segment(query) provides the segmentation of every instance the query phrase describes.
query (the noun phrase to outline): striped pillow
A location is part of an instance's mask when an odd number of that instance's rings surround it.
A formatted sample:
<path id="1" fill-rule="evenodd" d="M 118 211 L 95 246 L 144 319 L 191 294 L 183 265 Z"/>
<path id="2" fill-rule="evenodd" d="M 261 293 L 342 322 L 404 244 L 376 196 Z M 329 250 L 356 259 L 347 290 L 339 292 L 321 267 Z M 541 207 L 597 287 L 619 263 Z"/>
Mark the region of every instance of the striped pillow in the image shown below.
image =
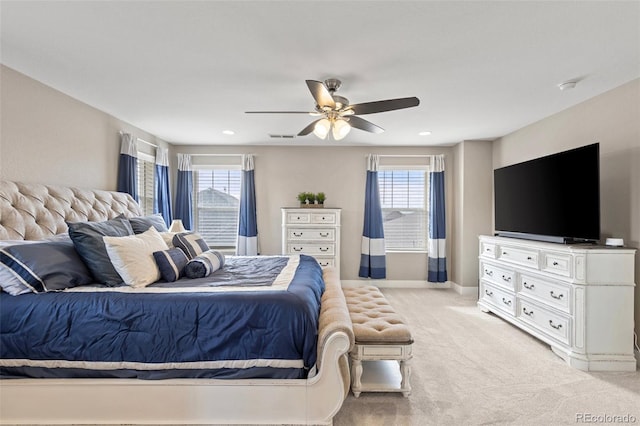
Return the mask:
<path id="1" fill-rule="evenodd" d="M 173 245 L 183 251 L 190 260 L 210 248 L 208 246 L 202 237 L 198 234 L 193 232 L 187 232 L 176 234 L 173 238 Z"/>
<path id="2" fill-rule="evenodd" d="M 214 250 L 207 250 L 189 261 L 185 267 L 185 275 L 189 278 L 202 278 L 208 276 L 212 273 L 223 267 L 225 262 L 225 256 L 221 252 Z"/>
<path id="3" fill-rule="evenodd" d="M 184 268 L 189 260 L 183 251 L 177 248 L 170 248 L 172 249 L 161 251 L 157 251 L 152 254 L 159 269 L 162 279 L 168 282 L 174 282 L 181 278 L 184 274 Z"/>
<path id="4" fill-rule="evenodd" d="M 0 248 L 0 285 L 3 291 L 15 296 L 20 294 L 32 292 L 36 293 L 60 290 L 71 287 L 89 284 L 95 281 L 93 277 L 76 251 L 72 242 L 67 238 L 63 240 L 55 240 L 25 244 L 16 244 Z"/>

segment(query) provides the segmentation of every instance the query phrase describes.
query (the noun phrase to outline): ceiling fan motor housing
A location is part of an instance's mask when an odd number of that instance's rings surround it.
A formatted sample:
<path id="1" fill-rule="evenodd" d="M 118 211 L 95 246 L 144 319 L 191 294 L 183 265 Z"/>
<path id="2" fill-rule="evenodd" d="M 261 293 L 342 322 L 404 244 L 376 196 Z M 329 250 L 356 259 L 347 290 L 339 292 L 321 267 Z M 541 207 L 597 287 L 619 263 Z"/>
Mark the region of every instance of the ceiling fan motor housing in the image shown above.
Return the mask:
<path id="1" fill-rule="evenodd" d="M 338 90 L 341 86 L 341 81 L 338 79 L 326 79 L 324 83 L 328 90 L 333 93 L 334 92 Z"/>

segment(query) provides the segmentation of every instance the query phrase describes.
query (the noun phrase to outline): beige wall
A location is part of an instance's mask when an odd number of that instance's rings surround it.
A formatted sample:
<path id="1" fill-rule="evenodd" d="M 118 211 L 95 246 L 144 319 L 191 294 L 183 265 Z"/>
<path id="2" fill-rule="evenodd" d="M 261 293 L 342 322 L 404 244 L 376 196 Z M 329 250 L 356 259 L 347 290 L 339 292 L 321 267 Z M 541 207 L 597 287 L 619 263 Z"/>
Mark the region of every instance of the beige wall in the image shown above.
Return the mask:
<path id="1" fill-rule="evenodd" d="M 452 281 L 463 287 L 477 287 L 479 276 L 477 259 L 478 255 L 478 236 L 490 234 L 492 230 L 492 193 L 493 189 L 492 172 L 492 141 L 464 141 L 454 146 L 454 159 L 453 164 L 455 184 L 453 213 L 454 221 L 452 240 L 454 250 L 452 256 Z"/>
<path id="2" fill-rule="evenodd" d="M 600 144 L 601 238 L 614 237 L 624 238 L 626 246 L 640 249 L 640 79 L 636 79 L 615 89 L 505 136 L 493 144 L 493 164 L 494 168 L 597 142 Z M 636 330 L 640 322 L 640 292 L 636 287 L 635 298 L 635 308 Z M 640 286 L 640 253 L 636 252 L 635 283 Z M 576 176 L 576 184 L 579 184 L 579 176 Z"/>
<path id="3" fill-rule="evenodd" d="M 327 196 L 325 206 L 342 208 L 341 278 L 348 280 L 357 279 L 360 257 L 366 173 L 366 153 L 387 154 L 420 154 L 424 155 L 445 154 L 447 202 L 451 202 L 453 196 L 452 175 L 452 149 L 447 147 L 437 148 L 416 148 L 346 147 L 336 143 L 336 147 L 280 146 L 172 146 L 172 153 L 208 154 L 251 153 L 255 155 L 255 170 L 259 241 L 262 254 L 281 254 L 281 207 L 293 207 L 297 205 L 296 195 L 301 191 L 325 192 Z M 426 281 L 427 271 L 427 254 L 391 253 L 387 256 L 387 280 L 417 280 Z M 448 236 L 451 234 L 451 208 L 447 213 Z"/>
<path id="4" fill-rule="evenodd" d="M 14 181 L 37 182 L 111 190 L 115 190 L 117 183 L 117 169 L 120 146 L 119 131 L 123 130 L 152 143 L 165 146 L 166 143 L 143 131 L 0 64 L 0 110 L 1 114 L 0 129 L 0 178 Z"/>

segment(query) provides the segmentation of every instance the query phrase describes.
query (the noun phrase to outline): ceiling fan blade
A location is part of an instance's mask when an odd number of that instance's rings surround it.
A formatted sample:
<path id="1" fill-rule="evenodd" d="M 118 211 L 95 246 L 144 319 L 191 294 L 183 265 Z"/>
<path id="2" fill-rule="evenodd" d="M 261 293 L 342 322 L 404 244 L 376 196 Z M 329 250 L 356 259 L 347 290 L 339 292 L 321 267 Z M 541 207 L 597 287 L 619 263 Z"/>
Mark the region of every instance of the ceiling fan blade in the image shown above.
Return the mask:
<path id="1" fill-rule="evenodd" d="M 351 105 L 348 108 L 353 110 L 356 115 L 370 114 L 414 107 L 419 105 L 419 99 L 416 97 L 410 97 L 406 98 L 401 98 L 370 102 Z"/>
<path id="2" fill-rule="evenodd" d="M 319 119 L 312 122 L 302 130 L 299 132 L 297 136 L 304 136 L 310 134 L 314 129 L 317 122 L 321 120 L 322 119 Z"/>
<path id="3" fill-rule="evenodd" d="M 315 110 L 311 112 L 309 111 L 245 111 L 245 113 L 250 114 L 316 114 Z"/>
<path id="4" fill-rule="evenodd" d="M 328 107 L 334 109 L 336 105 L 334 99 L 329 91 L 322 82 L 317 81 L 313 80 L 306 80 L 306 83 L 310 91 L 316 102 L 319 107 Z"/>
<path id="5" fill-rule="evenodd" d="M 354 128 L 378 134 L 384 132 L 384 129 L 366 120 L 356 116 L 350 116 L 348 119 L 349 124 Z"/>

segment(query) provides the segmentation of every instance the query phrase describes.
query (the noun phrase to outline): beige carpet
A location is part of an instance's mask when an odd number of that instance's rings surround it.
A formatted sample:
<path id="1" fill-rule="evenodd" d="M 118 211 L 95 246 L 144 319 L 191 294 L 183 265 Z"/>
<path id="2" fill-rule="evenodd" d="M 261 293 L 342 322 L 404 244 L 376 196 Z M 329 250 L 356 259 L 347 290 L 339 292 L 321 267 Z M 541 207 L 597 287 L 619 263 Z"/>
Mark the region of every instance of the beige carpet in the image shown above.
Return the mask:
<path id="1" fill-rule="evenodd" d="M 357 400 L 351 393 L 334 419 L 335 426 L 358 425 L 485 425 L 489 424 L 518 425 L 574 425 L 583 423 L 610 424 L 640 424 L 640 372 L 626 373 L 587 373 L 571 368 L 551 352 L 548 346 L 491 314 L 482 313 L 476 306 L 475 299 L 461 297 L 451 290 L 411 289 L 382 289 L 388 300 L 408 321 L 414 337 L 411 384 L 413 393 L 407 399 L 398 393 L 363 393 Z"/>

